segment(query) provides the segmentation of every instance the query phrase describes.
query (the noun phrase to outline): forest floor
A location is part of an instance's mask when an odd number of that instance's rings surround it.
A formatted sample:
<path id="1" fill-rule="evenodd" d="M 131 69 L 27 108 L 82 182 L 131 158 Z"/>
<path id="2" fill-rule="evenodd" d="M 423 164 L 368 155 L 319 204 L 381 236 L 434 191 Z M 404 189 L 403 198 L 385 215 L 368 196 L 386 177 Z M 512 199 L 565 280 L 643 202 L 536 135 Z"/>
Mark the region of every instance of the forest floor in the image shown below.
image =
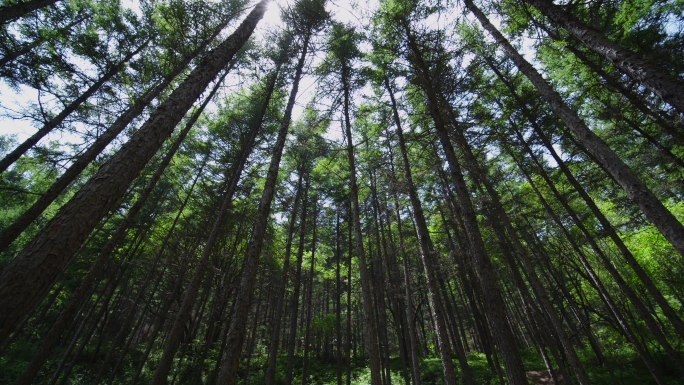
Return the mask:
<path id="1" fill-rule="evenodd" d="M 527 378 L 535 385 L 561 385 L 565 383 L 560 376 L 558 384 L 554 382 L 550 373 L 547 369 L 543 371 L 530 371 L 526 372 Z"/>

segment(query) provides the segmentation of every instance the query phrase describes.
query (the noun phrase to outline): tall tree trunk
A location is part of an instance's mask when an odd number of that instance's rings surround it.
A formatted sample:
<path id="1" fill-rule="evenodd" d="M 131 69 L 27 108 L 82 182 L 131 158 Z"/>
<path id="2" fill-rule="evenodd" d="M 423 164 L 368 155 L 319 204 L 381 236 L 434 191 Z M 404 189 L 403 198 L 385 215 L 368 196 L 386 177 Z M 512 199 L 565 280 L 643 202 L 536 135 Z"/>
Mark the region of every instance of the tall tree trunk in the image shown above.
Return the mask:
<path id="1" fill-rule="evenodd" d="M 451 349 L 442 301 L 439 290 L 438 279 L 433 265 L 436 253 L 434 249 L 422 208 L 413 180 L 405 142 L 400 119 L 397 111 L 395 99 L 387 77 L 385 77 L 384 82 L 392 103 L 393 113 L 405 180 L 404 184 L 408 194 L 413 213 L 415 230 L 417 237 L 429 295 L 431 308 L 435 322 L 435 328 L 442 365 L 445 384 L 450 385 L 456 385 L 456 379 L 451 356 Z M 471 368 L 460 354 L 459 363 L 463 372 L 466 385 L 474 385 Z"/>
<path id="2" fill-rule="evenodd" d="M 290 322 L 288 333 L 287 346 L 287 359 L 284 382 L 285 385 L 291 385 L 293 377 L 295 348 L 297 344 L 297 330 L 301 283 L 301 271 L 305 246 L 308 199 L 308 193 L 309 183 L 308 176 L 305 175 L 306 182 L 303 193 L 302 206 L 302 210 L 300 219 L 299 238 L 295 269 L 292 286 L 293 289 L 290 300 L 289 318 Z"/>
<path id="3" fill-rule="evenodd" d="M 269 343 L 269 348 L 268 363 L 265 380 L 265 384 L 270 385 L 274 383 L 278 351 L 280 346 L 280 340 L 282 320 L 282 315 L 285 299 L 285 293 L 289 276 L 291 251 L 293 238 L 297 221 L 297 216 L 299 212 L 299 207 L 303 190 L 304 171 L 300 169 L 293 206 L 290 212 L 290 222 L 288 228 L 288 233 L 285 246 L 283 264 L 281 276 L 276 289 L 274 305 L 274 310 L 271 335 Z"/>
<path id="4" fill-rule="evenodd" d="M 684 258 L 684 227 L 648 188 L 638 176 L 609 148 L 605 142 L 590 130 L 574 111 L 570 109 L 557 92 L 548 84 L 534 67 L 522 57 L 508 41 L 489 21 L 482 11 L 473 4 L 472 0 L 465 0 L 466 7 L 476 16 L 482 25 L 494 38 L 498 44 L 519 69 L 532 83 L 558 116 L 562 119 L 577 138 L 622 187 L 630 198 L 636 203 L 644 214 L 656 227 L 680 254 Z"/>
<path id="5" fill-rule="evenodd" d="M 604 35 L 563 10 L 560 6 L 556 5 L 550 0 L 523 0 L 533 6 L 551 20 L 560 25 L 589 48 L 629 75 L 676 109 L 681 113 L 684 113 L 684 83 L 679 79 L 641 59 L 638 55 L 627 50 L 610 40 Z"/>
<path id="6" fill-rule="evenodd" d="M 336 342 L 335 346 L 336 354 L 336 377 L 337 385 L 342 385 L 342 334 L 341 311 L 342 284 L 341 277 L 341 248 L 340 217 L 341 205 L 338 206 L 336 211 L 335 234 L 335 258 L 336 262 L 335 269 L 335 299 L 336 321 Z"/>
<path id="7" fill-rule="evenodd" d="M 412 375 L 414 385 L 421 385 L 421 380 L 419 362 L 419 343 L 415 328 L 415 322 L 416 316 L 414 312 L 413 301 L 412 299 L 413 295 L 410 282 L 410 270 L 408 264 L 408 257 L 405 252 L 399 208 L 398 199 L 395 194 L 395 209 L 397 217 L 397 221 L 399 244 L 402 256 L 402 265 L 404 281 L 404 287 L 406 299 L 407 327 L 409 335 L 409 351 Z"/>
<path id="8" fill-rule="evenodd" d="M 308 375 L 310 364 L 309 354 L 310 355 L 311 334 L 312 312 L 313 314 L 312 304 L 314 277 L 316 241 L 317 219 L 318 213 L 317 204 L 318 198 L 317 195 L 314 199 L 313 221 L 312 226 L 313 231 L 311 245 L 311 256 L 309 276 L 309 288 L 306 297 L 305 334 L 303 352 L 303 360 L 301 381 L 301 385 L 306 385 L 308 381 Z"/>
<path id="9" fill-rule="evenodd" d="M 526 385 L 527 381 L 523 363 L 518 351 L 512 331 L 505 312 L 505 307 L 500 289 L 497 283 L 496 275 L 488 255 L 480 232 L 476 214 L 463 174 L 440 111 L 438 94 L 433 88 L 433 84 L 427 64 L 422 58 L 422 54 L 407 24 L 405 24 L 408 43 L 421 76 L 421 84 L 427 95 L 429 112 L 435 125 L 437 134 L 448 163 L 458 199 L 468 238 L 475 268 L 481 287 L 488 321 L 498 349 L 501 354 L 509 383 L 516 385 Z"/>
<path id="10" fill-rule="evenodd" d="M 226 347 L 221 358 L 221 366 L 218 378 L 219 383 L 227 385 L 234 385 L 236 381 L 236 376 L 243 343 L 247 318 L 247 309 L 251 301 L 251 296 L 257 271 L 258 261 L 261 253 L 272 201 L 275 191 L 280 162 L 291 119 L 292 110 L 294 106 L 308 48 L 310 34 L 307 34 L 304 39 L 302 51 L 296 69 L 291 91 L 272 154 L 260 203 L 251 237 L 246 250 L 243 264 L 243 268 L 238 291 L 233 307 L 233 314 L 226 337 Z"/>
<path id="11" fill-rule="evenodd" d="M 99 170 L 54 217 L 10 264 L 4 268 L 0 277 L 0 343 L 8 336 L 34 306 L 43 299 L 56 280 L 71 262 L 75 252 L 99 221 L 117 202 L 167 137 L 172 133 L 175 126 L 206 87 L 227 64 L 248 39 L 264 13 L 269 0 L 262 0 L 231 36 L 204 58 L 186 79 L 150 117 L 147 121 L 121 149 L 108 161 Z"/>
<path id="12" fill-rule="evenodd" d="M 372 198 L 374 209 L 374 214 L 378 223 L 379 231 L 379 236 L 382 240 L 383 258 L 384 267 L 387 273 L 387 297 L 391 304 L 390 310 L 394 323 L 394 328 L 396 335 L 401 365 L 402 375 L 406 385 L 410 385 L 411 377 L 409 370 L 409 362 L 407 344 L 407 329 L 406 308 L 403 296 L 403 286 L 400 280 L 400 274 L 396 260 L 397 251 L 396 246 L 392 238 L 391 223 L 391 213 L 385 201 L 382 205 L 377 190 L 377 183 L 372 183 Z M 393 162 L 394 157 L 391 144 L 388 141 L 388 153 L 390 161 L 390 175 L 393 180 L 395 174 Z M 383 217 L 387 218 L 386 228 Z M 388 133 L 387 128 L 384 132 Z"/>
<path id="13" fill-rule="evenodd" d="M 114 121 L 110 127 L 98 137 L 96 141 L 74 161 L 64 173 L 39 197 L 37 201 L 9 226 L 0 233 L 0 252 L 5 250 L 30 224 L 40 216 L 43 212 L 60 194 L 70 184 L 77 178 L 80 174 L 135 118 L 139 116 L 148 105 L 163 92 L 176 76 L 185 70 L 190 62 L 209 45 L 231 19 L 227 18 L 202 44 L 175 66 L 173 70 L 163 78 L 162 82 L 146 92 L 130 107 Z"/>
<path id="14" fill-rule="evenodd" d="M 350 103 L 349 69 L 346 62 L 342 62 L 342 82 L 344 98 L 343 104 L 344 124 L 345 136 L 347 143 L 347 154 L 350 171 L 350 197 L 352 208 L 351 212 L 354 231 L 355 244 L 359 268 L 364 310 L 364 318 L 367 334 L 366 332 L 368 352 L 370 361 L 371 381 L 371 385 L 382 385 L 380 355 L 378 341 L 378 332 L 373 307 L 369 272 L 366 261 L 366 255 L 364 250 L 360 220 L 360 213 L 358 193 L 358 187 L 356 179 L 356 171 L 354 149 L 352 138 L 349 107 Z"/>
<path id="15" fill-rule="evenodd" d="M 29 365 L 16 385 L 30 384 L 48 357 L 49 353 L 56 345 L 79 305 L 84 301 L 87 294 L 109 259 L 114 249 L 125 236 L 130 225 L 143 207 L 166 168 L 170 163 L 176 152 L 203 110 L 218 89 L 219 81 L 208 97 L 193 115 L 160 163 L 157 169 L 140 194 L 136 202 L 128 211 L 125 217 L 118 226 L 114 233 L 98 254 L 80 285 L 71 297 L 57 319 L 52 325 L 47 337 L 43 339 L 40 347 Z M 226 72 L 221 79 L 225 78 Z"/>
<path id="16" fill-rule="evenodd" d="M 275 85 L 279 67 L 270 75 L 264 100 L 255 121 L 243 143 L 240 153 L 228 178 L 225 182 L 224 195 L 221 205 L 216 214 L 213 226 L 203 247 L 202 252 L 191 281 L 187 288 L 182 302 L 165 345 L 164 350 L 156 369 L 151 384 L 156 385 L 165 384 L 177 349 L 181 341 L 183 330 L 190 316 L 191 311 L 194 304 L 212 252 L 223 224 L 225 215 L 232 202 L 233 196 L 237 188 L 239 180 L 245 166 L 247 159 L 251 153 L 257 136 L 260 131 Z M 220 83 L 222 79 L 217 84 L 217 88 Z"/>
<path id="17" fill-rule="evenodd" d="M 350 195 L 347 210 L 347 220 L 348 234 L 347 238 L 348 242 L 347 251 L 348 255 L 347 266 L 347 281 L 346 304 L 346 381 L 346 385 L 351 385 L 351 369 L 352 349 L 354 345 L 354 356 L 356 355 L 355 350 L 355 345 L 352 340 L 353 339 L 352 322 L 352 304 L 351 300 L 352 286 L 352 279 L 351 275 L 352 269 L 352 265 L 353 245 L 352 247 L 353 237 L 352 233 L 353 229 L 353 219 L 351 197 Z"/>

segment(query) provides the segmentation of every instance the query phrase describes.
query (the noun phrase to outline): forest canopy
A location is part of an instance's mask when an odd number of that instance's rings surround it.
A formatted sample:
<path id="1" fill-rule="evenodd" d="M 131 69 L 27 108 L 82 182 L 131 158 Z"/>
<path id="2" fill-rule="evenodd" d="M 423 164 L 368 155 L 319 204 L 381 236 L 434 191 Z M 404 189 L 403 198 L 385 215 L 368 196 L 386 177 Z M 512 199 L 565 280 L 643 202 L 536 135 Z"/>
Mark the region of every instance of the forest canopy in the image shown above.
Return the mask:
<path id="1" fill-rule="evenodd" d="M 549 1 L 545 0 L 377 0 L 368 2 L 329 0 L 1 0 L 0 11 L 0 384 L 373 384 L 684 384 L 684 3 L 680 0 Z"/>

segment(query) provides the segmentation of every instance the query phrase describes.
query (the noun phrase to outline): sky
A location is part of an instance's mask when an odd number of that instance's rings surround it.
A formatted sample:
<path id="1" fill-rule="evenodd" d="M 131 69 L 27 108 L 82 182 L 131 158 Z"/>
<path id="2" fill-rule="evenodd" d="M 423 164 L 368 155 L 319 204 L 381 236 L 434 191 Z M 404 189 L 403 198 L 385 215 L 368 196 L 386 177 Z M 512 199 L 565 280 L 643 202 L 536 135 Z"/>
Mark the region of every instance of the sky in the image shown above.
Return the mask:
<path id="1" fill-rule="evenodd" d="M 13 90 L 0 81 L 0 134 L 13 134 L 19 142 L 23 141 L 37 130 L 30 120 L 24 119 L 11 119 L 4 115 L 21 111 L 22 107 L 38 101 L 38 95 L 36 91 L 28 87 L 23 86 L 18 90 Z M 340 22 L 358 27 L 363 27 L 364 15 L 370 15 L 378 6 L 378 0 L 328 0 L 327 8 L 335 20 Z M 276 31 L 282 28 L 282 22 L 280 18 L 280 8 L 290 5 L 294 0 L 270 1 L 267 12 L 255 31 L 254 35 L 257 40 L 268 38 L 270 31 Z M 298 118 L 307 104 L 316 97 L 316 78 L 305 72 L 301 81 L 295 107 L 293 113 L 293 121 Z M 82 143 L 80 136 L 63 131 L 57 130 L 41 142 L 58 141 L 62 143 Z M 443 28 L 448 21 L 449 15 L 437 14 L 424 21 L 424 24 L 436 28 Z M 333 121 L 333 125 L 325 136 L 329 140 L 337 142 L 343 141 L 338 122 Z M 139 15 L 141 14 L 138 0 L 122 0 L 122 6 L 132 10 Z M 227 88 L 228 92 L 238 89 L 236 85 L 243 85 L 238 77 L 227 78 L 226 84 L 234 86 Z M 531 40 L 523 43 L 523 52 L 529 59 L 532 55 Z M 313 53 L 310 57 L 309 62 L 313 67 L 322 60 L 322 55 Z M 370 89 L 360 90 L 360 93 L 369 93 Z M 207 111 L 213 111 L 214 107 L 209 107 Z M 231 33 L 229 28 L 225 34 Z M 493 20 L 496 25 L 499 20 Z"/>
<path id="2" fill-rule="evenodd" d="M 39 100 L 38 93 L 30 87 L 22 86 L 17 90 L 13 90 L 6 84 L 0 81 L 0 134 L 7 134 L 14 135 L 17 141 L 21 142 L 38 130 L 35 123 L 28 119 L 21 119 L 11 118 L 6 115 L 16 115 L 26 106 Z M 361 13 L 371 11 L 377 4 L 377 0 L 363 1 L 363 6 L 342 0 L 328 0 L 328 9 L 333 15 L 335 20 L 354 25 L 360 25 Z M 280 7 L 287 5 L 288 1 L 270 1 L 267 12 L 255 31 L 255 38 L 260 40 L 267 36 L 267 32 L 280 29 L 282 24 L 280 17 Z M 305 74 L 300 85 L 297 101 L 293 115 L 293 120 L 301 115 L 304 107 L 313 97 L 316 90 L 314 78 Z M 79 143 L 83 142 L 79 136 L 58 130 L 40 142 L 53 141 Z M 132 10 L 137 14 L 141 15 L 139 0 L 122 0 L 122 6 Z M 42 102 L 46 101 L 44 96 Z"/>

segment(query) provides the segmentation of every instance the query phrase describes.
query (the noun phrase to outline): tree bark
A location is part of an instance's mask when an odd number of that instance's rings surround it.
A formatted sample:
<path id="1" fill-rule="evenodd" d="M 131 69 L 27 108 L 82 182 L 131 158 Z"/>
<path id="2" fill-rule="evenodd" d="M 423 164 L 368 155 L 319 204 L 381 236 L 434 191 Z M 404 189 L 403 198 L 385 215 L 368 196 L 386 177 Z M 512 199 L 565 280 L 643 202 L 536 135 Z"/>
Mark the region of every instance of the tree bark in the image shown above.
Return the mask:
<path id="1" fill-rule="evenodd" d="M 73 259 L 74 253 L 103 216 L 112 208 L 169 135 L 193 103 L 219 71 L 226 66 L 251 35 L 258 22 L 263 16 L 268 0 L 262 0 L 231 36 L 204 58 L 180 86 L 157 109 L 129 141 L 90 179 L 11 263 L 3 269 L 0 279 L 0 341 L 4 340 L 27 314 L 45 295 Z"/>
<path id="2" fill-rule="evenodd" d="M 648 188 L 640 178 L 609 148 L 605 142 L 590 130 L 574 111 L 570 109 L 557 92 L 546 82 L 535 68 L 520 55 L 506 39 L 489 21 L 482 11 L 473 4 L 472 0 L 465 0 L 466 7 L 476 16 L 482 25 L 494 38 L 498 44 L 519 69 L 532 83 L 551 107 L 554 112 L 563 120 L 579 141 L 600 163 L 620 185 L 631 199 L 636 203 L 644 214 L 656 227 L 680 254 L 684 258 L 684 227 L 677 219 Z"/>
<path id="3" fill-rule="evenodd" d="M 451 350 L 442 300 L 439 293 L 439 287 L 434 266 L 435 252 L 419 198 L 413 180 L 401 123 L 397 110 L 394 96 L 387 77 L 385 77 L 384 82 L 392 103 L 393 113 L 405 180 L 404 184 L 406 188 L 413 213 L 415 229 L 427 284 L 431 307 L 435 323 L 435 328 L 442 365 L 445 384 L 450 385 L 456 385 L 456 378 L 452 361 Z M 464 375 L 465 385 L 474 385 L 470 365 L 459 356 L 459 362 Z"/>
<path id="4" fill-rule="evenodd" d="M 354 149 L 352 138 L 349 108 L 350 102 L 349 69 L 343 60 L 342 67 L 342 80 L 344 99 L 343 113 L 344 115 L 344 131 L 347 144 L 347 154 L 350 171 L 350 197 L 352 209 L 351 211 L 354 233 L 355 244 L 359 268 L 364 310 L 364 320 L 367 330 L 366 334 L 368 351 L 370 361 L 371 381 L 371 385 L 382 385 L 380 355 L 378 341 L 378 332 L 373 307 L 369 272 L 366 261 L 366 256 L 363 244 L 362 234 L 360 222 L 360 213 L 358 193 L 358 187 L 356 179 L 356 171 Z"/>
<path id="5" fill-rule="evenodd" d="M 684 83 L 679 79 L 659 69 L 642 59 L 636 54 L 623 48 L 609 39 L 604 35 L 563 10 L 560 6 L 556 5 L 550 0 L 523 0 L 538 9 L 543 15 L 560 25 L 589 48 L 632 77 L 681 113 L 684 113 Z"/>
<path id="6" fill-rule="evenodd" d="M 0 7 L 0 25 L 7 23 L 24 16 L 28 13 L 33 11 L 56 3 L 61 0 L 30 0 L 25 2 L 20 0 L 17 4 L 12 5 L 3 7 Z"/>
<path id="7" fill-rule="evenodd" d="M 421 52 L 409 28 L 405 25 L 408 42 L 421 76 L 421 84 L 427 95 L 429 112 L 434 123 L 437 134 L 448 163 L 458 199 L 468 238 L 475 268 L 481 287 L 488 321 L 499 351 L 501 355 L 509 382 L 515 385 L 526 385 L 527 381 L 523 363 L 518 351 L 513 334 L 505 313 L 505 307 L 495 273 L 483 242 L 473 205 L 462 171 L 441 114 L 437 93 L 433 88 L 433 79 L 429 76 L 430 72 L 422 57 Z"/>
<path id="8" fill-rule="evenodd" d="M 291 119 L 292 110 L 294 106 L 308 48 L 310 34 L 307 34 L 304 39 L 302 51 L 296 69 L 291 91 L 275 144 L 268 171 L 252 234 L 245 253 L 243 268 L 238 291 L 233 307 L 233 315 L 226 337 L 226 347 L 221 358 L 221 366 L 218 378 L 219 383 L 227 385 L 234 385 L 236 381 L 236 375 L 244 341 L 244 330 L 246 326 L 249 305 L 257 271 L 258 261 L 260 256 L 267 225 L 272 200 L 275 192 L 280 162 Z"/>
<path id="9" fill-rule="evenodd" d="M 115 120 L 109 128 L 97 138 L 95 142 L 72 163 L 69 167 L 39 198 L 36 202 L 0 234 L 0 252 L 5 250 L 27 228 L 80 174 L 128 125 L 134 119 L 141 114 L 146 107 L 172 82 L 174 78 L 187 68 L 188 64 L 212 42 L 230 20 L 229 18 L 217 28 L 211 36 L 204 41 L 201 45 L 174 67 L 170 74 L 166 75 L 161 83 L 146 92 L 137 101 Z"/>

